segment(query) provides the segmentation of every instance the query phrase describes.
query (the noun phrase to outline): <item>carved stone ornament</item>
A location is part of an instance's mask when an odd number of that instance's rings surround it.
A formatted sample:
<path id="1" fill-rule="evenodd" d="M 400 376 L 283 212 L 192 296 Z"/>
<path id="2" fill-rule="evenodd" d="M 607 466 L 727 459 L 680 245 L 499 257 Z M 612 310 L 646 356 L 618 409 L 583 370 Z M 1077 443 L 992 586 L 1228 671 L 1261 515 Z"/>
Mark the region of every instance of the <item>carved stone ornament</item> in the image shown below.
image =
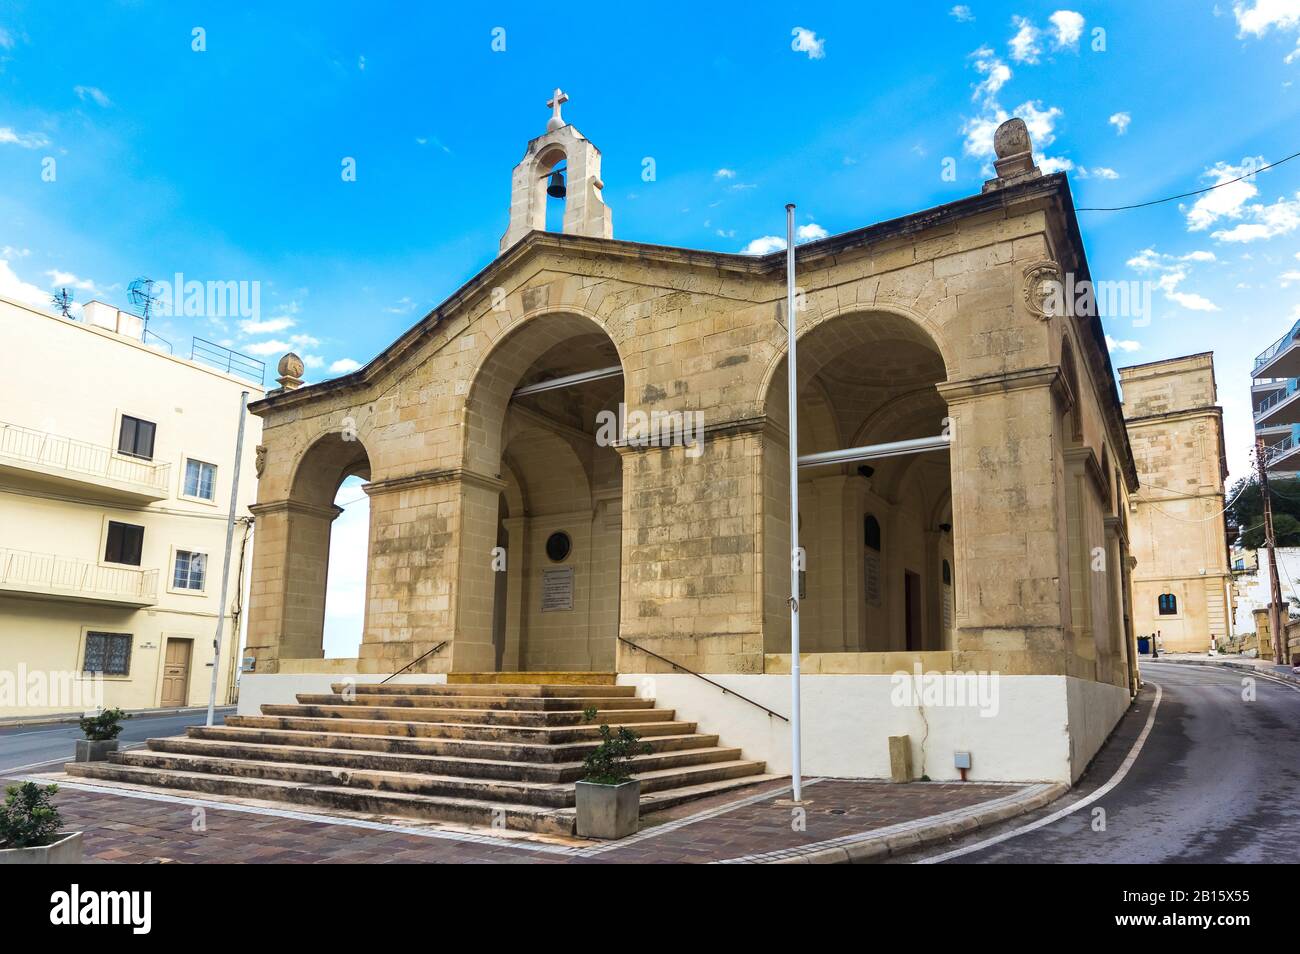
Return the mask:
<path id="1" fill-rule="evenodd" d="M 1034 263 L 1026 267 L 1023 273 L 1022 292 L 1025 303 L 1030 313 L 1041 319 L 1053 318 L 1056 312 L 1065 314 L 1061 271 L 1054 262 L 1043 261 Z"/>

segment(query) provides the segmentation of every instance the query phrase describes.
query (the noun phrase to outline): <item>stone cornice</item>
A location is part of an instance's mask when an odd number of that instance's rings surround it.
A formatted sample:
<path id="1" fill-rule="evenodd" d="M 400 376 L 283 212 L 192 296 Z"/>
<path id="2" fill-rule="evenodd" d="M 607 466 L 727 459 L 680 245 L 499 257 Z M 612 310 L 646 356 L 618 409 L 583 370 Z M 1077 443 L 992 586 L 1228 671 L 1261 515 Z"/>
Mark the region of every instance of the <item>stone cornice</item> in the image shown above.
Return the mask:
<path id="1" fill-rule="evenodd" d="M 506 488 L 505 480 L 461 468 L 451 468 L 433 471 L 426 471 L 401 477 L 373 480 L 364 485 L 362 489 L 370 497 L 444 483 L 462 482 L 499 492 Z"/>
<path id="2" fill-rule="evenodd" d="M 295 513 L 326 518 L 332 521 L 343 513 L 343 508 L 333 505 L 323 506 L 311 504 L 291 499 L 261 502 L 250 505 L 249 510 L 255 517 L 284 512 Z"/>
<path id="3" fill-rule="evenodd" d="M 1038 388 L 1061 388 L 1063 382 L 1056 366 L 1049 366 L 1005 373 L 978 378 L 939 383 L 936 388 L 949 406 L 968 402 L 984 396 L 1018 390 L 1026 390 Z M 1068 397 L 1069 393 L 1067 389 L 1062 393 Z"/>

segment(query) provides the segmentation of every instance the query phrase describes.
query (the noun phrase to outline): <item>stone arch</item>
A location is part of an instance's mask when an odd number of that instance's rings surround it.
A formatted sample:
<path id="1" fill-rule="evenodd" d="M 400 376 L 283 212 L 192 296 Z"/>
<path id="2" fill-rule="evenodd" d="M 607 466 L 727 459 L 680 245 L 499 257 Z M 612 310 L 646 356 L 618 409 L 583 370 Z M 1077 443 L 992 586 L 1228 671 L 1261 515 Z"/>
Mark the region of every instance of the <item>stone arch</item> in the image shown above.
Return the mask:
<path id="1" fill-rule="evenodd" d="M 287 544 L 279 654 L 280 658 L 323 658 L 323 638 L 332 524 L 342 511 L 333 501 L 345 478 L 356 476 L 368 481 L 371 476 L 371 459 L 364 444 L 349 433 L 331 432 L 317 439 L 301 454 L 293 471 L 289 495 L 285 504 L 287 527 Z"/>
<path id="2" fill-rule="evenodd" d="M 476 366 L 464 404 L 463 473 L 459 491 L 462 510 L 476 516 L 462 522 L 457 580 L 460 602 L 452 664 L 455 670 L 576 670 L 613 667 L 618 622 L 622 470 L 618 451 L 604 443 L 597 421 L 624 400 L 624 382 L 618 375 L 516 397 L 518 388 L 588 371 L 624 366 L 618 347 L 600 322 L 574 310 L 537 310 L 516 323 L 493 343 Z M 502 537 L 509 539 L 505 595 L 481 555 Z M 572 556 L 558 566 L 547 558 L 545 539 L 560 531 L 570 538 Z M 558 607 L 552 602 L 556 572 L 571 571 L 568 605 Z"/>
<path id="3" fill-rule="evenodd" d="M 804 652 L 897 651 L 911 646 L 937 650 L 951 640 L 941 629 L 941 592 L 938 581 L 942 558 L 954 562 L 931 518 L 936 497 L 950 491 L 950 463 L 936 454 L 821 467 L 800 471 L 801 542 L 808 562 L 801 608 Z M 939 435 L 943 431 L 948 408 L 936 386 L 947 381 L 950 366 L 929 322 L 905 310 L 859 308 L 820 318 L 799 332 L 800 453 Z M 767 508 L 764 513 L 765 631 L 767 652 L 788 652 L 788 534 L 788 462 L 783 433 L 787 424 L 784 352 L 768 367 L 761 402 L 769 426 L 764 455 Z M 880 522 L 884 546 L 877 554 L 864 545 L 864 518 L 869 514 Z M 914 605 L 917 591 L 924 595 L 924 608 Z"/>

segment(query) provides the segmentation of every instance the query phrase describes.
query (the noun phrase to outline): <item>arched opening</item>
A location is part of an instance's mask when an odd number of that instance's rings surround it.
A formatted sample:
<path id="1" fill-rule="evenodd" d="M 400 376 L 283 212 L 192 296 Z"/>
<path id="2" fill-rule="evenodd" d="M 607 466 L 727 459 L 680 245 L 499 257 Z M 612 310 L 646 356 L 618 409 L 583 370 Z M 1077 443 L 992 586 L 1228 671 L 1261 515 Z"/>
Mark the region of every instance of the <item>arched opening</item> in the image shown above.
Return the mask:
<path id="1" fill-rule="evenodd" d="M 800 542 L 805 551 L 806 575 L 800 605 L 802 651 L 816 653 L 944 650 L 952 647 L 955 585 L 949 454 L 942 450 L 799 469 Z M 881 313 L 859 313 L 831 318 L 802 335 L 798 347 L 799 455 L 939 436 L 947 431 L 947 407 L 935 386 L 947 379 L 945 363 L 936 344 L 920 326 L 903 316 Z M 785 359 L 772 376 L 766 399 L 769 435 L 765 450 L 765 630 L 767 652 L 789 652 L 789 495 L 785 428 L 787 419 Z"/>
<path id="2" fill-rule="evenodd" d="M 370 501 L 364 489 L 366 481 L 360 475 L 351 475 L 342 481 L 333 502 L 341 511 L 330 528 L 325 606 L 322 643 L 325 658 L 357 658 L 365 629 L 366 583 L 369 559 Z"/>
<path id="3" fill-rule="evenodd" d="M 369 509 L 366 505 L 339 528 L 336 523 L 363 491 L 363 484 L 370 479 L 370 459 L 363 444 L 349 431 L 328 434 L 315 442 L 300 458 L 292 483 L 288 511 L 288 542 L 285 572 L 286 593 L 281 640 L 281 658 L 321 658 L 353 650 L 362 637 L 368 597 L 364 590 L 370 542 Z M 327 604 L 331 589 L 331 567 L 347 569 L 335 590 L 337 617 L 330 626 L 330 653 L 326 652 Z M 348 502 L 347 508 L 338 504 L 340 498 Z"/>
<path id="4" fill-rule="evenodd" d="M 474 471 L 500 482 L 493 498 L 494 543 L 506 556 L 490 583 L 491 654 L 474 651 L 455 659 L 454 668 L 462 670 L 489 666 L 499 671 L 574 671 L 614 669 L 619 616 L 622 509 L 622 462 L 601 424 L 612 414 L 616 419 L 624 393 L 620 358 L 612 341 L 596 323 L 577 315 L 555 314 L 531 318 L 497 345 L 478 371 L 467 407 L 466 459 Z M 462 576 L 476 577 L 475 542 L 467 538 Z M 459 630 L 457 654 L 475 641 Z"/>

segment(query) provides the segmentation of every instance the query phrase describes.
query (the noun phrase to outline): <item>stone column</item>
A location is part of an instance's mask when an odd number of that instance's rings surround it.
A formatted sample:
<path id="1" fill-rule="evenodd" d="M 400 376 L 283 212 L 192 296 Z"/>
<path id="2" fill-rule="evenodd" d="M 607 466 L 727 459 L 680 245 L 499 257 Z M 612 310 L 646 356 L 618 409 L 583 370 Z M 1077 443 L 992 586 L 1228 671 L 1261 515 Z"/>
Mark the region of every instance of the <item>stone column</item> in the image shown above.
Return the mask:
<path id="1" fill-rule="evenodd" d="M 858 521 L 849 517 L 857 512 L 848 499 L 851 479 L 840 472 L 817 477 L 811 482 L 817 495 L 819 522 L 817 540 L 820 544 L 816 557 L 816 565 L 809 565 L 810 595 L 815 592 L 819 599 L 819 638 L 808 646 L 808 651 L 843 652 L 857 650 L 858 615 L 857 610 L 860 601 L 853 570 L 857 563 L 848 547 L 860 538 L 861 528 L 854 526 Z"/>
<path id="2" fill-rule="evenodd" d="M 503 520 L 509 539 L 508 556 L 505 634 L 505 649 L 502 659 L 502 671 L 520 671 L 524 641 L 523 622 L 528 590 L 527 582 L 529 569 L 527 556 L 528 550 L 529 519 L 523 515 Z"/>
<path id="3" fill-rule="evenodd" d="M 253 570 L 254 587 L 250 595 L 248 654 L 257 657 L 257 672 L 277 672 L 279 659 L 323 658 L 323 631 L 331 524 L 343 510 L 335 505 L 321 507 L 290 500 L 256 503 L 250 508 L 256 518 Z"/>
<path id="4" fill-rule="evenodd" d="M 1004 673 L 1064 672 L 1061 589 L 1067 573 L 1061 562 L 1060 535 L 1066 531 L 1058 511 L 1056 478 L 1062 457 L 1054 439 L 1054 387 L 1059 377 L 1055 368 L 1011 373 L 938 386 L 948 404 L 953 434 L 951 457 L 957 611 L 955 641 L 961 669 L 999 670 Z"/>

